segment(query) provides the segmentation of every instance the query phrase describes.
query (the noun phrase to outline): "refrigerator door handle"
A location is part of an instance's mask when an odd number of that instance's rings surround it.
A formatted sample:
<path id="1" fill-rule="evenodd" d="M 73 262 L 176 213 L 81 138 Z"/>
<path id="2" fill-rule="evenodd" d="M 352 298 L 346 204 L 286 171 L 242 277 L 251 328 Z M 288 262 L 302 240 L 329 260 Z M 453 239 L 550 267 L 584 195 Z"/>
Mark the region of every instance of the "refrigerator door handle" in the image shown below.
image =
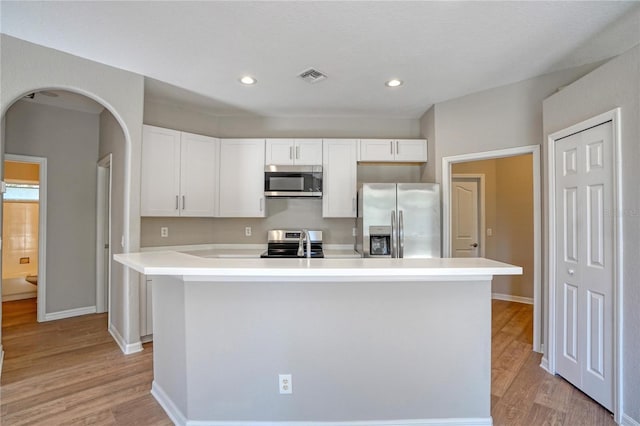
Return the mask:
<path id="1" fill-rule="evenodd" d="M 397 258 L 398 256 L 397 239 L 396 218 L 396 214 L 395 210 L 391 210 L 391 257 L 393 258 Z"/>
<path id="2" fill-rule="evenodd" d="M 399 235 L 398 236 L 399 250 L 398 257 L 403 259 L 404 255 L 404 231 L 403 216 L 403 212 L 401 209 L 398 214 L 399 215 L 398 222 L 398 231 Z"/>

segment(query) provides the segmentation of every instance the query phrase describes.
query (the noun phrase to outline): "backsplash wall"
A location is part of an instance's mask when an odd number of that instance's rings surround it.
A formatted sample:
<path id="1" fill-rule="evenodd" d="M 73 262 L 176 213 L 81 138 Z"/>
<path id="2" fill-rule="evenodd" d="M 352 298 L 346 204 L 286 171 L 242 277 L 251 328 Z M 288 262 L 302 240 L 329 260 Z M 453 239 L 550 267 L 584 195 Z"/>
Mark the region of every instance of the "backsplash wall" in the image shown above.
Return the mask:
<path id="1" fill-rule="evenodd" d="M 168 217 L 141 217 L 141 247 L 202 244 L 266 244 L 267 231 L 271 229 L 298 229 L 305 228 L 322 230 L 325 244 L 354 244 L 352 229 L 355 225 L 355 219 L 349 218 L 326 219 L 322 217 L 322 199 L 266 199 L 268 218 L 190 218 Z M 160 228 L 165 226 L 169 228 L 169 236 L 165 238 L 160 236 Z M 245 229 L 248 225 L 253 229 L 250 237 L 245 237 Z"/>

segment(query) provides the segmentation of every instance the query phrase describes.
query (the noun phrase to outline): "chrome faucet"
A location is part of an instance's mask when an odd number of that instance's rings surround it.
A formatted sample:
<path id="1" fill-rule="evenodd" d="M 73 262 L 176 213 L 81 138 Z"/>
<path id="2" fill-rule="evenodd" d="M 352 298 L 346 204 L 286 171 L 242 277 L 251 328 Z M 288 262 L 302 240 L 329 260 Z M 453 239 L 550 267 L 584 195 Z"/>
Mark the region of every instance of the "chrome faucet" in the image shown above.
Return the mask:
<path id="1" fill-rule="evenodd" d="M 306 257 L 309 258 L 311 257 L 311 243 L 309 233 L 307 229 L 303 229 L 300 231 L 299 244 L 297 254 L 298 257 L 304 257 L 305 253 L 303 242 L 306 239 Z"/>

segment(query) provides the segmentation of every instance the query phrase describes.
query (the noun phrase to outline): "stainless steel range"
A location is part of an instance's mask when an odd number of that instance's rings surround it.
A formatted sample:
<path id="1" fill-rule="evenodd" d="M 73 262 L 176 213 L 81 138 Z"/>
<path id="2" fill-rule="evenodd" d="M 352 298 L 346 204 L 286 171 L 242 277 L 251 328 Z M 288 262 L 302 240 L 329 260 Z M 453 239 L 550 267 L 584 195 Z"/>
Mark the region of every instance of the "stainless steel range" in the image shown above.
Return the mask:
<path id="1" fill-rule="evenodd" d="M 270 230 L 268 233 L 268 244 L 267 251 L 260 256 L 263 258 L 299 258 L 303 257 L 320 258 L 324 258 L 323 250 L 322 231 L 312 230 Z"/>

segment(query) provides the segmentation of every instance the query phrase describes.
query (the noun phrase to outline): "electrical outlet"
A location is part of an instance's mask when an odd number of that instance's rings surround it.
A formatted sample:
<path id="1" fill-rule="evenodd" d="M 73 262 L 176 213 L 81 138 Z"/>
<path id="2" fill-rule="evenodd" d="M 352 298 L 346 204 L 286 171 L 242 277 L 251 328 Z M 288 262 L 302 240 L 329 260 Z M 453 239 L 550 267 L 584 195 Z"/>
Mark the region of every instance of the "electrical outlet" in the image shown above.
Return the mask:
<path id="1" fill-rule="evenodd" d="M 252 235 L 252 228 L 250 226 L 246 226 L 248 227 L 245 227 L 245 236 L 248 237 Z"/>
<path id="2" fill-rule="evenodd" d="M 491 237 L 493 235 L 493 231 L 492 228 L 487 228 L 486 231 L 487 236 Z"/>
<path id="3" fill-rule="evenodd" d="M 165 238 L 168 237 L 169 232 L 168 231 L 168 227 L 161 227 L 161 234 L 160 232 L 161 237 Z"/>
<path id="4" fill-rule="evenodd" d="M 282 394 L 292 394 L 292 375 L 290 374 L 279 374 L 279 393 Z"/>
<path id="5" fill-rule="evenodd" d="M 354 227 L 352 229 L 352 235 L 354 238 L 357 234 L 357 229 L 358 228 Z"/>

